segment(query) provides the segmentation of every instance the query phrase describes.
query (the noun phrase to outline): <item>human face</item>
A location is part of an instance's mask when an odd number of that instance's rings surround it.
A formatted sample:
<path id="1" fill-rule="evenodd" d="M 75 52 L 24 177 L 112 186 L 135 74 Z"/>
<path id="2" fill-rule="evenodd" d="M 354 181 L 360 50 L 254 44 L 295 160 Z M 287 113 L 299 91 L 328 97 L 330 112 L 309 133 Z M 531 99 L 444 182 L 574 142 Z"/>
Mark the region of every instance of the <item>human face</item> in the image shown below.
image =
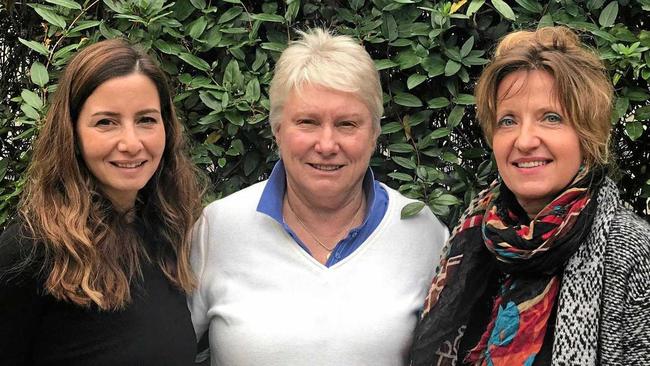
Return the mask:
<path id="1" fill-rule="evenodd" d="M 127 76 L 112 78 L 98 86 L 84 103 L 76 123 L 76 129 L 81 155 L 87 167 L 96 179 L 103 193 L 120 209 L 127 209 L 133 207 L 138 191 L 143 188 L 158 168 L 165 146 L 165 130 L 161 114 L 160 100 L 156 86 L 146 75 L 134 73 Z"/>
<path id="2" fill-rule="evenodd" d="M 528 71 L 523 70 L 511 73 L 504 78 L 499 85 L 497 93 L 496 123 L 492 141 L 493 150 L 499 173 L 507 186 L 514 194 L 520 204 L 531 217 L 535 215 L 572 181 L 578 171 L 583 160 L 579 137 L 563 107 L 554 95 L 554 78 L 547 72 L 538 70 Z"/>
<path id="3" fill-rule="evenodd" d="M 282 111 L 280 124 L 274 133 L 286 171 L 288 189 L 299 196 L 317 205 L 336 207 L 361 191 L 362 182 L 375 146 L 376 133 L 373 126 L 371 114 L 366 105 L 354 94 L 312 85 L 304 85 L 299 95 L 293 90 L 287 98 Z"/>

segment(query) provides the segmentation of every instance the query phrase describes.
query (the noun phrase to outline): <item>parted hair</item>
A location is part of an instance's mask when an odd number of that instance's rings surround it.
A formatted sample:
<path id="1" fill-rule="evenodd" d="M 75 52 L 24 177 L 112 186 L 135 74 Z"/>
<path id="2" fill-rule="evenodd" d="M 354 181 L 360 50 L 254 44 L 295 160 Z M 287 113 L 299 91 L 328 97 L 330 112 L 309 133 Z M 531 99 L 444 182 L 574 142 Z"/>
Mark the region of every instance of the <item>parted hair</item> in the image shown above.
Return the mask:
<path id="1" fill-rule="evenodd" d="M 43 273 L 45 291 L 56 298 L 86 307 L 94 305 L 104 310 L 121 309 L 131 301 L 131 284 L 142 276 L 142 261 L 149 261 L 160 267 L 171 283 L 186 292 L 191 291 L 195 282 L 189 263 L 190 231 L 200 213 L 202 201 L 201 176 L 187 154 L 183 129 L 176 116 L 167 78 L 155 62 L 146 53 L 122 40 L 117 39 L 98 42 L 82 50 L 72 59 L 62 75 L 44 123 L 35 142 L 27 179 L 19 207 L 19 212 L 25 228 L 43 254 Z M 75 126 L 80 112 L 86 100 L 98 86 L 110 79 L 129 75 L 134 73 L 145 75 L 155 84 L 160 99 L 161 111 L 165 132 L 165 147 L 160 164 L 150 181 L 138 193 L 135 207 L 129 212 L 119 212 L 101 191 L 95 178 L 87 168 L 78 150 L 78 144 Z M 144 234 L 154 243 L 149 251 L 144 249 Z"/>
<path id="2" fill-rule="evenodd" d="M 538 70 L 548 72 L 554 79 L 556 89 L 548 92 L 555 94 L 567 114 L 580 139 L 581 146 L 587 167 L 609 164 L 609 143 L 611 128 L 613 89 L 604 65 L 596 53 L 585 47 L 574 32 L 564 26 L 541 28 L 535 31 L 519 31 L 508 34 L 498 44 L 493 59 L 480 76 L 475 92 L 478 118 L 487 140 L 491 144 L 496 121 L 497 92 L 500 82 L 511 73 L 522 70 Z"/>
<path id="3" fill-rule="evenodd" d="M 271 107 L 270 114 L 270 123 L 274 133 L 281 122 L 282 111 L 287 97 L 292 91 L 300 95 L 300 90 L 303 85 L 311 85 L 320 86 L 338 91 L 353 93 L 365 103 L 371 114 L 375 131 L 379 135 L 380 127 L 380 119 L 383 114 L 383 103 L 382 90 L 378 72 L 372 59 L 364 47 L 350 37 L 342 35 L 334 35 L 321 28 L 314 28 L 304 32 L 299 31 L 300 38 L 292 42 L 282 53 L 276 64 L 273 78 L 271 82 L 269 95 Z"/>

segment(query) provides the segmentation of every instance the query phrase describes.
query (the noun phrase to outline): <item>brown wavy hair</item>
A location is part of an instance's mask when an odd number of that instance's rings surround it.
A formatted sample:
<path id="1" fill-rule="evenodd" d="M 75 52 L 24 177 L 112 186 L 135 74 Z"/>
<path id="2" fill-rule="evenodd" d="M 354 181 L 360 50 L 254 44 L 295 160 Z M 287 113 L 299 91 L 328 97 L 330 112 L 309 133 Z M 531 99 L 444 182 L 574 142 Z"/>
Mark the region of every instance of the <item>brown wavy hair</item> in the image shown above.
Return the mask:
<path id="1" fill-rule="evenodd" d="M 559 26 L 542 28 L 535 31 L 519 31 L 508 34 L 499 42 L 492 60 L 480 76 L 475 92 L 478 118 L 487 140 L 491 144 L 496 118 L 497 92 L 499 84 L 507 75 L 520 70 L 541 70 L 549 73 L 555 79 L 555 90 L 548 92 L 553 92 L 566 111 L 572 124 L 580 138 L 581 147 L 585 157 L 585 162 L 588 167 L 596 165 L 606 165 L 610 164 L 609 147 L 613 92 L 613 87 L 606 73 L 606 68 L 596 53 L 584 46 L 576 34 L 568 28 Z"/>
<path id="2" fill-rule="evenodd" d="M 43 126 L 35 143 L 27 180 L 19 207 L 19 213 L 25 227 L 43 254 L 45 290 L 56 298 L 87 307 L 93 304 L 104 310 L 121 309 L 131 301 L 131 282 L 142 275 L 142 261 L 151 261 L 160 267 L 170 282 L 187 293 L 193 288 L 195 282 L 189 262 L 190 231 L 200 213 L 202 201 L 202 175 L 188 157 L 183 128 L 177 119 L 167 78 L 156 63 L 144 52 L 122 40 L 117 39 L 98 42 L 82 50 L 71 61 L 61 77 Z M 150 78 L 158 90 L 165 133 L 165 147 L 159 167 L 145 187 L 139 191 L 135 207 L 129 212 L 119 212 L 102 193 L 94 176 L 90 173 L 78 151 L 75 124 L 84 103 L 97 87 L 109 79 L 139 73 Z M 145 241 L 150 250 L 144 250 Z"/>

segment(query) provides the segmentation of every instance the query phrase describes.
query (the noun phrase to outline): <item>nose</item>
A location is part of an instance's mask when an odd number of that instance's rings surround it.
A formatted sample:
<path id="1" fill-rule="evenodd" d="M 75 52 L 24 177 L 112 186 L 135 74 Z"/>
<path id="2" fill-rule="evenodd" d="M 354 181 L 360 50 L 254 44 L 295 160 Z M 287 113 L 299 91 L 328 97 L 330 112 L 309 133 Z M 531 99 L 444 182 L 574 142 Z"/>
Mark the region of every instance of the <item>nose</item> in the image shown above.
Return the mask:
<path id="1" fill-rule="evenodd" d="M 134 124 L 125 124 L 122 129 L 118 143 L 117 147 L 118 151 L 131 154 L 135 154 L 139 152 L 143 147 L 142 142 L 138 134 Z"/>
<path id="2" fill-rule="evenodd" d="M 519 150 L 524 152 L 533 150 L 539 146 L 541 142 L 539 132 L 534 123 L 530 122 L 530 123 L 525 122 L 520 125 L 517 137 L 515 143 L 515 147 Z"/>
<path id="3" fill-rule="evenodd" d="M 321 154 L 326 155 L 333 155 L 339 152 L 339 144 L 337 140 L 336 132 L 334 127 L 326 125 L 321 128 L 318 135 L 315 147 L 315 151 Z"/>

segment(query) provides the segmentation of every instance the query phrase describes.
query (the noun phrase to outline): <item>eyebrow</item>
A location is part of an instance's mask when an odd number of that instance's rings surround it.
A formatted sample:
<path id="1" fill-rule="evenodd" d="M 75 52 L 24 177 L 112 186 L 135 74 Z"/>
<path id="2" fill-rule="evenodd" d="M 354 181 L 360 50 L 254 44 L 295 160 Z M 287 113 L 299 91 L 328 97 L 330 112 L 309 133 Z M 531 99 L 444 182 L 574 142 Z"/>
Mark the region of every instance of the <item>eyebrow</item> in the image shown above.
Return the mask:
<path id="1" fill-rule="evenodd" d="M 363 118 L 361 113 L 352 112 L 354 113 L 348 113 L 334 114 L 335 120 L 359 120 Z M 298 110 L 294 115 L 298 118 L 305 118 L 318 119 L 319 115 L 318 112 Z"/>
<path id="2" fill-rule="evenodd" d="M 120 116 L 120 113 L 109 111 L 99 111 L 92 114 L 91 117 L 101 115 L 106 116 L 110 116 L 114 117 L 116 116 Z M 136 112 L 136 116 L 146 115 L 147 114 L 154 113 L 161 114 L 161 113 L 158 109 L 152 108 L 148 108 L 150 109 L 146 109 Z"/>

